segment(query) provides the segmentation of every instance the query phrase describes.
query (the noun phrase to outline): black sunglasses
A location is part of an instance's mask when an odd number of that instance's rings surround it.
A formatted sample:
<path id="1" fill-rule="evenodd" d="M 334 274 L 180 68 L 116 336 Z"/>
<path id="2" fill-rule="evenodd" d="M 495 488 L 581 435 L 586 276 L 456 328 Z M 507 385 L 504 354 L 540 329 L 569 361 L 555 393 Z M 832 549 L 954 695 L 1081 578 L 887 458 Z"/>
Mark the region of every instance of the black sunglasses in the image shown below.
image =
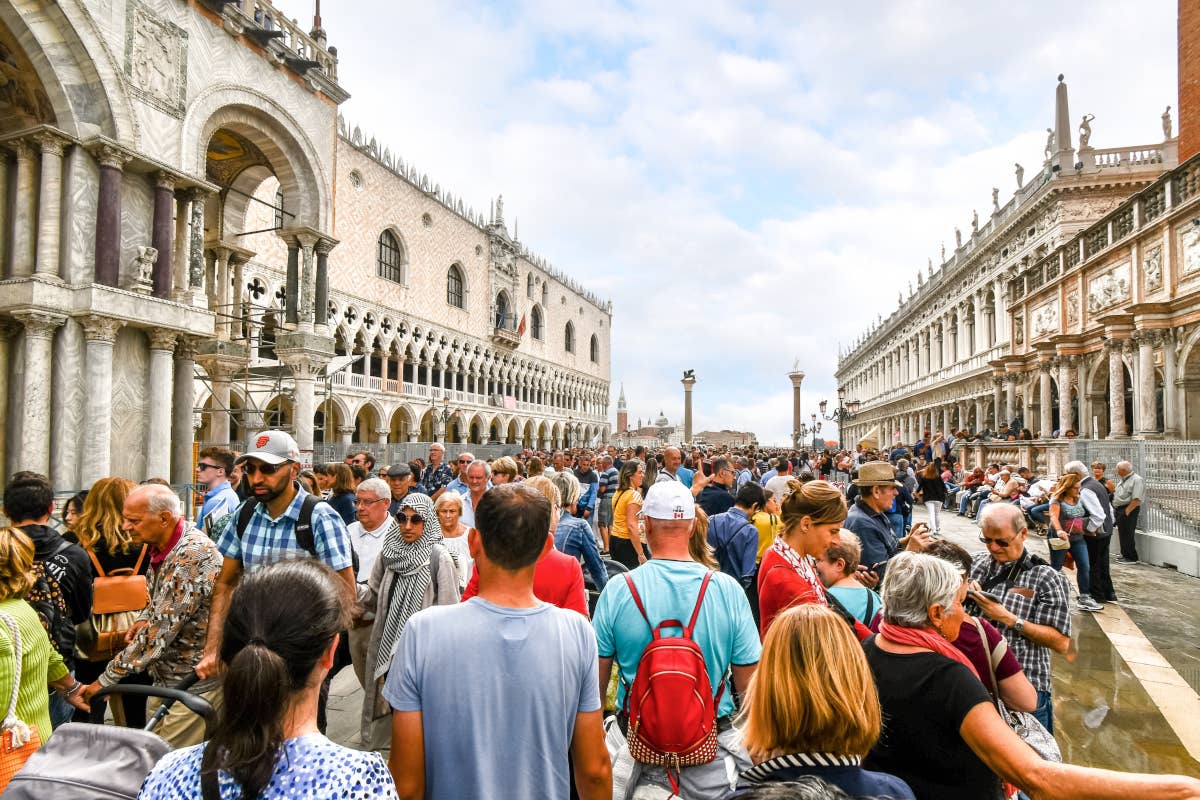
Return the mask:
<path id="1" fill-rule="evenodd" d="M 282 464 L 276 465 L 269 464 L 262 462 L 252 462 L 248 461 L 243 463 L 242 468 L 244 474 L 250 476 L 258 472 L 264 475 L 272 475 L 277 471 Z"/>
<path id="2" fill-rule="evenodd" d="M 410 514 L 398 513 L 394 516 L 400 525 L 408 524 L 420 526 L 423 526 L 425 519 L 418 514 Z"/>

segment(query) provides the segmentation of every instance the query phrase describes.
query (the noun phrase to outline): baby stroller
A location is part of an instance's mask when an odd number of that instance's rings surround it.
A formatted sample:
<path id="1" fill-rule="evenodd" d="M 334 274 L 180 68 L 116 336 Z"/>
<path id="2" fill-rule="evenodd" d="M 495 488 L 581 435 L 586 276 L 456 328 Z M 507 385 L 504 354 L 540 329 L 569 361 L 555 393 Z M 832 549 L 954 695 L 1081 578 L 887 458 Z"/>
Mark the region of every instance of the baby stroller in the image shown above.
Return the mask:
<path id="1" fill-rule="evenodd" d="M 199 679 L 193 674 L 175 687 L 162 687 L 138 685 L 116 685 L 101 689 L 93 698 L 116 694 L 133 694 L 164 699 L 143 730 L 84 723 L 67 723 L 56 729 L 43 746 L 32 755 L 11 781 L 3 796 L 5 800 L 96 800 L 135 800 L 147 775 L 157 762 L 173 748 L 153 731 L 176 701 L 205 719 L 206 738 L 215 716 L 213 707 L 207 700 L 186 692 Z"/>
<path id="2" fill-rule="evenodd" d="M 597 603 L 601 592 L 597 590 L 594 582 L 589 572 L 584 569 L 584 581 L 588 602 L 589 615 L 594 616 Z M 629 571 L 625 565 L 613 560 L 602 558 L 609 580 L 618 575 L 625 573 Z"/>

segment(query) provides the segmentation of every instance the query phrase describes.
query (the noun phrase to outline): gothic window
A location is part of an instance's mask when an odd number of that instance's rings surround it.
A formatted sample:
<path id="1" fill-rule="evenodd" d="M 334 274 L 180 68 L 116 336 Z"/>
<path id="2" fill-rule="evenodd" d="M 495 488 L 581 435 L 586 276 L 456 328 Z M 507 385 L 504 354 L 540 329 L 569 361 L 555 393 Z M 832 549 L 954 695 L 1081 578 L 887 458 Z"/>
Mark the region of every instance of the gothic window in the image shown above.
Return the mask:
<path id="1" fill-rule="evenodd" d="M 464 307 L 464 284 L 462 272 L 458 265 L 454 264 L 449 268 L 447 276 L 447 300 L 448 304 L 460 309 Z"/>
<path id="2" fill-rule="evenodd" d="M 542 340 L 544 337 L 544 324 L 542 311 L 540 305 L 535 305 L 532 310 L 531 315 L 531 328 L 532 338 L 536 340 Z"/>
<path id="3" fill-rule="evenodd" d="M 575 352 L 574 332 L 574 325 L 569 321 L 566 325 L 564 335 L 564 347 L 566 352 L 573 353 Z"/>
<path id="4" fill-rule="evenodd" d="M 284 223 L 284 197 L 281 187 L 275 192 L 274 205 L 274 228 L 281 229 Z"/>
<path id="5" fill-rule="evenodd" d="M 527 274 L 527 297 L 532 300 L 534 296 L 534 277 L 532 273 Z"/>
<path id="6" fill-rule="evenodd" d="M 597 336 L 593 334 L 590 340 L 590 360 L 594 363 L 598 363 L 599 359 L 599 344 Z"/>
<path id="7" fill-rule="evenodd" d="M 385 230 L 380 235 L 378 242 L 377 273 L 380 277 L 396 283 L 403 284 L 404 280 L 404 262 L 402 246 L 396 236 L 390 231 Z"/>

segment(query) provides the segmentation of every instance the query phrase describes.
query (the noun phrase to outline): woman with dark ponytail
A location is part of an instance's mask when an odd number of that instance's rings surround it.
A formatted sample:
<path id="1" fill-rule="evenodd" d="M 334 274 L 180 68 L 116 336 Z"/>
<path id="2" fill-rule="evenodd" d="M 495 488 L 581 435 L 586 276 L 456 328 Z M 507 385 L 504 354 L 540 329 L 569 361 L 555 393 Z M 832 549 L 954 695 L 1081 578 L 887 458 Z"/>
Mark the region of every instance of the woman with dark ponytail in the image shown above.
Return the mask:
<path id="1" fill-rule="evenodd" d="M 337 575 L 325 565 L 308 558 L 281 562 L 245 576 L 234 592 L 225 624 L 220 657 L 226 668 L 223 702 L 211 741 L 166 755 L 149 775 L 139 796 L 144 800 L 179 798 L 190 800 L 272 800 L 276 798 L 395 798 L 395 786 L 381 756 L 339 746 L 318 733 L 317 708 L 320 686 L 333 663 L 339 633 L 349 628 L 349 614 Z"/>

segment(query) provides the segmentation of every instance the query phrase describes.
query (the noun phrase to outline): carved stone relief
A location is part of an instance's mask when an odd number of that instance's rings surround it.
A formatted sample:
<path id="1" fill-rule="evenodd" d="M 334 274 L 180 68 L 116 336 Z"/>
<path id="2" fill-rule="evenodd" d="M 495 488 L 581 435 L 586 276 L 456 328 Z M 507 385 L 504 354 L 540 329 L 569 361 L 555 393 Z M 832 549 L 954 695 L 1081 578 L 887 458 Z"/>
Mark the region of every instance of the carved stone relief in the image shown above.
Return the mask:
<path id="1" fill-rule="evenodd" d="M 186 89 L 187 32 L 170 22 L 159 18 L 141 3 L 134 2 L 129 5 L 126 37 L 125 74 L 136 94 L 159 109 L 181 118 L 185 110 Z"/>
<path id="2" fill-rule="evenodd" d="M 1056 301 L 1052 301 L 1034 310 L 1032 318 L 1032 336 L 1036 338 L 1058 332 L 1059 326 L 1059 309 Z"/>
<path id="3" fill-rule="evenodd" d="M 1162 246 L 1156 246 L 1149 251 L 1143 261 L 1143 274 L 1145 291 L 1149 293 L 1160 289 L 1162 285 Z"/>
<path id="4" fill-rule="evenodd" d="M 1067 296 L 1066 303 L 1066 315 L 1067 323 L 1073 326 L 1079 322 L 1080 314 L 1080 295 L 1078 291 L 1073 291 Z"/>
<path id="5" fill-rule="evenodd" d="M 1127 262 L 1123 262 L 1091 280 L 1089 285 L 1088 302 L 1089 313 L 1093 314 L 1130 299 L 1130 286 L 1131 264 Z"/>
<path id="6" fill-rule="evenodd" d="M 1182 264 L 1181 275 L 1187 275 L 1200 272 L 1200 227 L 1193 225 L 1187 227 L 1181 235 L 1182 251 Z"/>
<path id="7" fill-rule="evenodd" d="M 1024 318 L 1020 316 L 1017 316 L 1014 321 L 1014 336 L 1015 344 L 1020 345 L 1024 345 Z"/>

